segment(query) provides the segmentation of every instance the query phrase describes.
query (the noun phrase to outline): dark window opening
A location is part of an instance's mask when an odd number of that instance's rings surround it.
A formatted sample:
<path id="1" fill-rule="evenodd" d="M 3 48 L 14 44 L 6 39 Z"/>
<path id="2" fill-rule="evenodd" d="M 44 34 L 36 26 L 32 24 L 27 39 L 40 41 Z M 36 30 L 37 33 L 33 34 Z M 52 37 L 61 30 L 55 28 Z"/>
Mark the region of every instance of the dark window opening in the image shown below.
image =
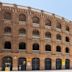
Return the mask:
<path id="1" fill-rule="evenodd" d="M 69 31 L 69 27 L 67 25 L 66 27 L 66 31 Z"/>
<path id="2" fill-rule="evenodd" d="M 51 45 L 46 45 L 45 47 L 45 51 L 51 51 Z"/>
<path id="3" fill-rule="evenodd" d="M 61 47 L 59 46 L 57 46 L 56 49 L 57 52 L 61 52 Z"/>
<path id="4" fill-rule="evenodd" d="M 40 35 L 38 30 L 33 30 L 33 36 L 39 36 Z"/>
<path id="5" fill-rule="evenodd" d="M 57 23 L 56 28 L 61 29 L 61 24 L 59 23 Z"/>
<path id="6" fill-rule="evenodd" d="M 48 20 L 46 20 L 46 24 L 44 25 L 48 26 L 51 26 L 51 22 L 48 18 Z"/>
<path id="7" fill-rule="evenodd" d="M 65 52 L 68 53 L 69 53 L 69 48 L 66 47 Z"/>
<path id="8" fill-rule="evenodd" d="M 5 42 L 4 47 L 6 49 L 11 49 L 11 42 Z"/>
<path id="9" fill-rule="evenodd" d="M 34 45 L 33 43 L 33 50 L 39 50 L 39 44 L 35 43 Z"/>
<path id="10" fill-rule="evenodd" d="M 69 42 L 69 37 L 66 37 L 66 42 Z"/>
<path id="11" fill-rule="evenodd" d="M 59 34 L 57 34 L 56 37 L 57 40 L 61 40 L 61 35 Z"/>
<path id="12" fill-rule="evenodd" d="M 51 38 L 51 33 L 50 32 L 46 32 L 45 35 L 46 38 Z"/>
<path id="13" fill-rule="evenodd" d="M 19 44 L 19 49 L 26 49 L 26 43 L 22 42 L 20 43 Z"/>

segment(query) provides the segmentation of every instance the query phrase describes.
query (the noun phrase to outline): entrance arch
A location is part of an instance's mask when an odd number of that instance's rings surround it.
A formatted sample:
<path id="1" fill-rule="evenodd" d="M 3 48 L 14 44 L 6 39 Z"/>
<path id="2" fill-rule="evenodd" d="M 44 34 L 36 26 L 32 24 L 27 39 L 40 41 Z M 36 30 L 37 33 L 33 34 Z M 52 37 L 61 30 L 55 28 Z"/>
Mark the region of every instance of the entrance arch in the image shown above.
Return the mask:
<path id="1" fill-rule="evenodd" d="M 9 70 L 7 71 L 12 71 L 12 66 L 13 68 L 12 64 L 12 60 L 13 62 L 12 57 L 8 56 L 4 56 L 6 57 L 3 57 L 2 62 L 2 71 Z"/>
<path id="2" fill-rule="evenodd" d="M 19 71 L 23 71 L 26 70 L 26 66 L 27 62 L 26 63 L 26 58 L 22 57 L 21 56 L 18 60 L 18 69 Z"/>

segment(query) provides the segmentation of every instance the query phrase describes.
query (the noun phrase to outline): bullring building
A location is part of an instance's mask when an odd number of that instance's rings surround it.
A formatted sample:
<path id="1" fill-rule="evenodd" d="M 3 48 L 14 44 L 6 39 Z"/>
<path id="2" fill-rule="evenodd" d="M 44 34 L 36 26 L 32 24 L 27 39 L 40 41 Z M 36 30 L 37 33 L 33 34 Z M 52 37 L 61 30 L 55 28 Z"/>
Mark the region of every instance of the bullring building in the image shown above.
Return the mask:
<path id="1" fill-rule="evenodd" d="M 57 15 L 53 13 L 47 12 L 42 10 L 36 9 L 29 7 L 22 6 L 13 4 L 1 3 L 0 4 L 0 71 L 10 70 L 11 71 L 15 71 L 32 70 L 55 70 L 68 69 L 72 69 L 72 22 L 68 20 L 63 17 Z"/>

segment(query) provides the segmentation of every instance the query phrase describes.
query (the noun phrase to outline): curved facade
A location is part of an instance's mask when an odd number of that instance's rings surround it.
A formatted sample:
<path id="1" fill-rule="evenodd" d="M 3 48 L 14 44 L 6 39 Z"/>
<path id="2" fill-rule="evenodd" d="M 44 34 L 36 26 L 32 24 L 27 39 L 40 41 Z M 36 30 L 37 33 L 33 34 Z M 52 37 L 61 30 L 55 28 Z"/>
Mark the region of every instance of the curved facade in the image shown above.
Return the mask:
<path id="1" fill-rule="evenodd" d="M 14 4 L 15 5 L 10 4 L 0 3 L 0 70 L 16 70 L 14 71 L 21 70 L 51 70 L 56 69 L 54 70 L 67 69 L 71 69 L 72 67 L 72 34 L 72 22 L 62 17 L 56 15 L 52 13 L 46 12 L 42 10 L 35 9 L 30 7 L 19 6 Z"/>

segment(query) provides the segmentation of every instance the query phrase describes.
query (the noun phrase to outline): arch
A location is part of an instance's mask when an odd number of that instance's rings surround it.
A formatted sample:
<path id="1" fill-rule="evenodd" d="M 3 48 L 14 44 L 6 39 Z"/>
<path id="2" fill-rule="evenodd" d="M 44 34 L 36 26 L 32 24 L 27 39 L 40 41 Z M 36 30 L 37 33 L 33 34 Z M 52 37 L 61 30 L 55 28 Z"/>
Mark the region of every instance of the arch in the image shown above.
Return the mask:
<path id="1" fill-rule="evenodd" d="M 49 58 L 45 58 L 45 70 L 51 70 L 51 59 Z"/>
<path id="2" fill-rule="evenodd" d="M 39 50 L 39 44 L 38 43 L 34 43 L 33 46 L 33 50 Z"/>
<path id="3" fill-rule="evenodd" d="M 62 60 L 58 58 L 57 60 L 56 58 L 56 69 L 62 69 Z"/>
<path id="4" fill-rule="evenodd" d="M 50 32 L 46 32 L 45 35 L 46 38 L 51 38 L 51 33 Z"/>
<path id="5" fill-rule="evenodd" d="M 9 41 L 5 41 L 4 45 L 4 49 L 11 49 L 11 42 Z"/>
<path id="6" fill-rule="evenodd" d="M 56 50 L 57 52 L 61 52 L 61 47 L 60 46 L 56 46 Z"/>
<path id="7" fill-rule="evenodd" d="M 45 46 L 45 51 L 51 51 L 51 45 L 47 44 Z"/>
<path id="8" fill-rule="evenodd" d="M 65 61 L 65 69 L 70 69 L 70 61 L 71 60 L 67 59 Z"/>
<path id="9" fill-rule="evenodd" d="M 7 70 L 12 71 L 13 66 L 13 62 L 12 57 L 8 56 L 6 56 L 2 58 L 2 71 L 3 71 Z"/>
<path id="10" fill-rule="evenodd" d="M 57 40 L 61 40 L 61 35 L 59 34 L 57 34 L 56 37 Z"/>
<path id="11" fill-rule="evenodd" d="M 70 42 L 69 37 L 66 36 L 65 39 L 66 42 Z"/>
<path id="12" fill-rule="evenodd" d="M 32 61 L 32 70 L 39 70 L 40 68 L 40 59 L 38 58 L 33 58 Z"/>
<path id="13" fill-rule="evenodd" d="M 69 31 L 70 30 L 68 25 L 67 27 L 66 25 L 66 31 Z"/>
<path id="14" fill-rule="evenodd" d="M 5 12 L 4 15 L 4 19 L 11 20 L 12 17 L 10 12 Z"/>
<path id="15" fill-rule="evenodd" d="M 69 53 L 69 49 L 70 48 L 66 47 L 65 52 L 68 53 Z"/>
<path id="16" fill-rule="evenodd" d="M 11 27 L 5 27 L 4 29 L 4 33 L 8 33 L 6 34 L 11 33 Z"/>
<path id="17" fill-rule="evenodd" d="M 19 45 L 19 49 L 24 49 L 25 51 L 26 47 L 26 43 L 24 42 L 20 42 Z"/>
<path id="18" fill-rule="evenodd" d="M 39 36 L 40 34 L 38 30 L 33 30 L 33 34 L 32 32 L 33 36 Z"/>
<path id="19" fill-rule="evenodd" d="M 57 21 L 56 28 L 61 29 L 61 24 L 58 22 Z"/>
<path id="20" fill-rule="evenodd" d="M 40 21 L 39 17 L 35 16 L 33 16 L 32 21 L 34 23 L 35 23 L 39 24 L 40 22 Z"/>
<path id="21" fill-rule="evenodd" d="M 51 21 L 52 20 L 46 19 L 46 21 L 45 25 L 47 26 L 51 26 Z"/>
<path id="22" fill-rule="evenodd" d="M 24 14 L 20 14 L 19 17 L 19 21 L 26 21 L 26 15 Z"/>
<path id="23" fill-rule="evenodd" d="M 26 34 L 26 30 L 24 28 L 20 28 L 19 30 L 19 34 L 22 35 Z"/>
<path id="24" fill-rule="evenodd" d="M 26 70 L 27 62 L 26 58 L 22 57 L 21 56 L 18 60 L 18 69 L 19 71 L 23 71 Z"/>

